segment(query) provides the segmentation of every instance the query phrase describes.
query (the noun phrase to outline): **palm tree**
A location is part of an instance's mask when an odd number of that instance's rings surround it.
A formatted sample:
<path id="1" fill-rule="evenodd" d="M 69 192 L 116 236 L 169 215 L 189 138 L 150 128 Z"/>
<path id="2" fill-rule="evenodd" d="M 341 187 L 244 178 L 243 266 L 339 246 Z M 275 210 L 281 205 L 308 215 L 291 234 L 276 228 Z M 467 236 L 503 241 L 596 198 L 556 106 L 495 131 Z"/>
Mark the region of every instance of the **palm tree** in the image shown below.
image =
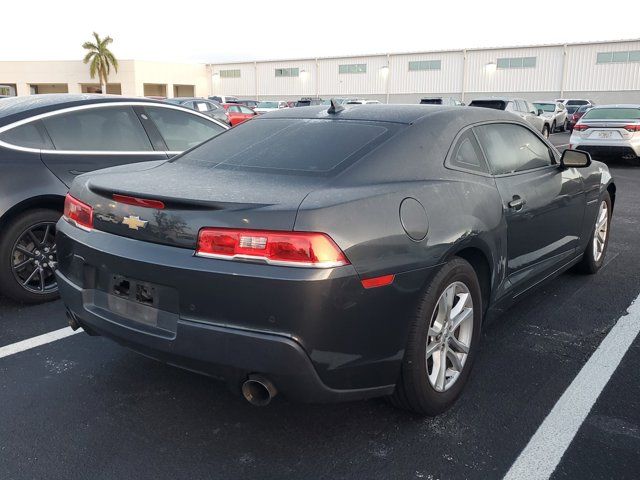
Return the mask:
<path id="1" fill-rule="evenodd" d="M 108 47 L 113 41 L 112 37 L 107 36 L 101 39 L 97 33 L 93 32 L 95 42 L 86 42 L 81 46 L 88 51 L 83 60 L 85 64 L 91 63 L 89 67 L 91 79 L 95 78 L 97 72 L 101 86 L 102 92 L 104 95 L 107 90 L 107 79 L 112 65 L 117 74 L 118 68 L 118 61 Z"/>

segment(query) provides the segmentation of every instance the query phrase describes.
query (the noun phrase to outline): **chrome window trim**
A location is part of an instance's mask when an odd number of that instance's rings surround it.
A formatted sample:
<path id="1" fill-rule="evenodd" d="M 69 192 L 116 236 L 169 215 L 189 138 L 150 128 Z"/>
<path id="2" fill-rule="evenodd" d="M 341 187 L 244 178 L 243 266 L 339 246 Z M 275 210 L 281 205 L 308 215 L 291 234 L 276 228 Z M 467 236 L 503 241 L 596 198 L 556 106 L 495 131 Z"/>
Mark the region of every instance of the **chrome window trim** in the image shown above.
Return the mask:
<path id="1" fill-rule="evenodd" d="M 226 131 L 230 128 L 221 122 L 209 116 L 200 113 L 200 112 L 177 105 L 156 103 L 137 101 L 123 101 L 121 102 L 114 102 L 94 103 L 60 109 L 47 112 L 23 119 L 4 126 L 0 127 L 0 134 L 17 127 L 46 118 L 67 113 L 97 108 L 117 107 L 128 106 L 135 107 L 135 106 L 167 108 L 177 110 L 198 116 L 220 126 Z M 40 149 L 16 145 L 0 140 L 0 147 L 3 147 L 14 150 L 32 153 L 61 154 L 68 155 L 143 155 L 169 153 L 161 150 L 139 151 L 112 151 L 70 150 Z"/>

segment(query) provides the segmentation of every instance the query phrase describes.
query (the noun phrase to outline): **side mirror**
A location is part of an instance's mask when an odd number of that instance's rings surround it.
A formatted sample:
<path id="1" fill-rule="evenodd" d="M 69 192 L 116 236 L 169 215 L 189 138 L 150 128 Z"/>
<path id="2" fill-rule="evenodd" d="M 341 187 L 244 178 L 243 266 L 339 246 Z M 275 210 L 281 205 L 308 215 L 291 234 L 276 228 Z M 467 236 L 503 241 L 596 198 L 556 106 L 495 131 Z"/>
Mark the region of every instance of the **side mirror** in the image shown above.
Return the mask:
<path id="1" fill-rule="evenodd" d="M 540 116 L 543 114 L 543 110 L 542 109 L 538 109 L 537 111 L 537 115 Z"/>
<path id="2" fill-rule="evenodd" d="M 560 160 L 560 164 L 562 168 L 581 168 L 588 167 L 591 163 L 591 157 L 589 153 L 584 151 L 567 149 L 563 152 Z"/>

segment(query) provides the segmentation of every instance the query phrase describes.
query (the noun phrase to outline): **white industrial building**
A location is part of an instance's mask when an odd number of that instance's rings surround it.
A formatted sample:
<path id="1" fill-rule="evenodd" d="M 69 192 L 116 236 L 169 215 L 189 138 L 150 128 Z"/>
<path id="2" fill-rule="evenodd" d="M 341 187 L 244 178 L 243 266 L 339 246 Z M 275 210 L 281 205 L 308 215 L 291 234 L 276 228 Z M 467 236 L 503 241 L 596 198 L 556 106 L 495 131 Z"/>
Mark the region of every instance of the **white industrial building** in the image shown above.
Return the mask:
<path id="1" fill-rule="evenodd" d="M 599 103 L 640 103 L 640 40 L 615 41 L 500 48 L 474 49 L 336 57 L 211 64 L 213 94 L 234 95 L 244 98 L 293 100 L 302 97 L 326 97 L 350 96 L 374 99 L 390 103 L 417 103 L 422 96 L 449 96 L 468 102 L 477 97 L 506 95 L 522 97 L 530 100 L 564 98 L 587 98 Z"/>

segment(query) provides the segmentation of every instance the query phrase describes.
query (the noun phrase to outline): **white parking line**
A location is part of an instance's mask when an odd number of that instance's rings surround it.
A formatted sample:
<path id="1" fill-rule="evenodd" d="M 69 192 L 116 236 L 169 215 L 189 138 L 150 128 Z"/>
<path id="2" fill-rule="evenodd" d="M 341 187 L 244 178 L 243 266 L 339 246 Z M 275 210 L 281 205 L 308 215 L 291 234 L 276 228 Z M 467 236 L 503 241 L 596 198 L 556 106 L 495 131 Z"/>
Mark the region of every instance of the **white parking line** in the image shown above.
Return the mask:
<path id="1" fill-rule="evenodd" d="M 0 358 L 2 358 L 27 350 L 49 343 L 65 338 L 83 331 L 81 328 L 75 331 L 68 327 L 53 331 L 15 343 L 1 347 L 0 348 Z"/>
<path id="2" fill-rule="evenodd" d="M 627 315 L 620 318 L 589 359 L 558 401 L 505 476 L 503 480 L 545 480 L 550 478 L 589 412 L 621 361 L 624 355 L 640 331 L 640 294 L 629 307 Z"/>

